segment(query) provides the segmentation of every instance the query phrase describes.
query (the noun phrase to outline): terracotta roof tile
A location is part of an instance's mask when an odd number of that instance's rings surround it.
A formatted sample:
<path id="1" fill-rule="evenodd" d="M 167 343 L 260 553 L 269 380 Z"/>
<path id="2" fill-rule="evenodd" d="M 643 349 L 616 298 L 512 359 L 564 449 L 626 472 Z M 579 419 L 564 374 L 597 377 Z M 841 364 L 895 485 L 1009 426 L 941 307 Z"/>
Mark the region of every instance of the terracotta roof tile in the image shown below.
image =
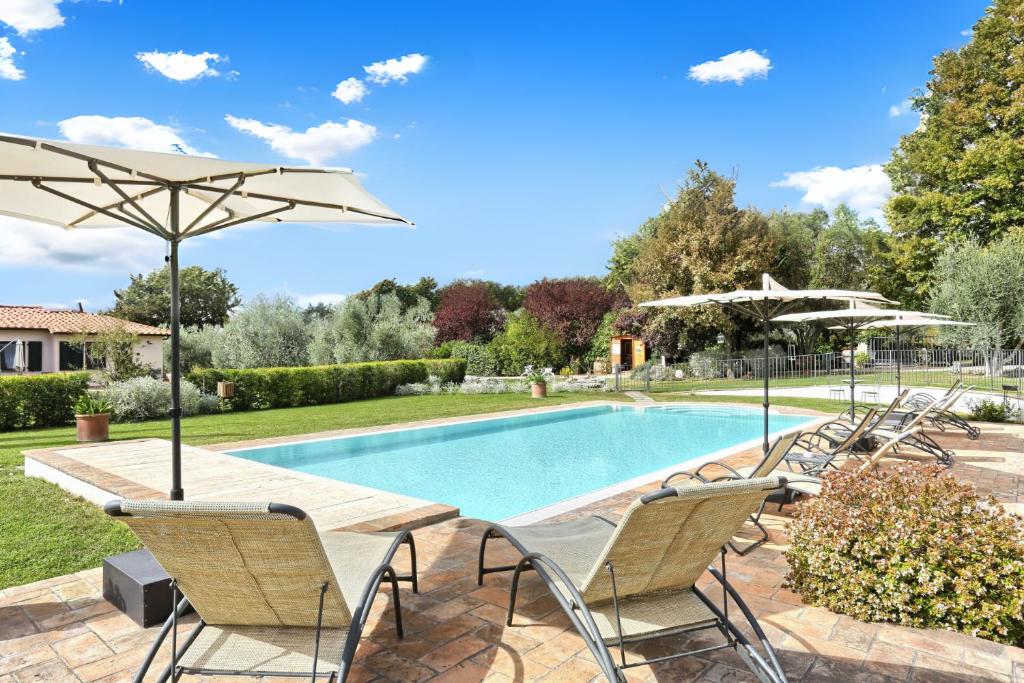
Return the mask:
<path id="1" fill-rule="evenodd" d="M 95 314 L 73 310 L 64 310 L 48 309 L 38 306 L 0 305 L 0 329 L 22 329 L 45 330 L 57 334 L 94 334 L 116 329 L 124 329 L 131 333 L 142 336 L 169 336 L 168 330 L 116 318 L 112 316 Z"/>

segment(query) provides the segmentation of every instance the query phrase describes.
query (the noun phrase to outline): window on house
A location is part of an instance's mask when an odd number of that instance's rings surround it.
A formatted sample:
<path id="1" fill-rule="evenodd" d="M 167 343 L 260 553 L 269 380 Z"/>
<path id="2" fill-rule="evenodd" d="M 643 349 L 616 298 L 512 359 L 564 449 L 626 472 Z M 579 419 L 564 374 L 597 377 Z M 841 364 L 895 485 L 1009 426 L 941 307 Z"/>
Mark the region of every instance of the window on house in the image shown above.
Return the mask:
<path id="1" fill-rule="evenodd" d="M 72 371 L 84 369 L 100 369 L 104 367 L 103 359 L 94 357 L 90 352 L 91 342 L 82 343 L 62 341 L 59 344 L 59 371 Z"/>
<path id="2" fill-rule="evenodd" d="M 5 371 L 16 371 L 16 366 L 17 340 L 0 340 L 0 370 Z M 31 372 L 40 372 L 42 369 L 42 341 L 30 341 L 24 343 L 26 347 L 27 357 L 27 370 Z"/>

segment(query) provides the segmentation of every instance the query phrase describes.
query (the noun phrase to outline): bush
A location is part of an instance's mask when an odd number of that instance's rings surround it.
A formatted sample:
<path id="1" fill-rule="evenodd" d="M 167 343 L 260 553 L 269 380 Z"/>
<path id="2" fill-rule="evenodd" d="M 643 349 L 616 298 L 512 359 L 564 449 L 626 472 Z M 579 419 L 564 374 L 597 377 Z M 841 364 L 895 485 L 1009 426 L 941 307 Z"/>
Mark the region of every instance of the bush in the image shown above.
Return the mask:
<path id="1" fill-rule="evenodd" d="M 289 366 L 301 366 L 307 363 L 309 338 L 302 312 L 291 298 L 283 296 L 269 298 L 259 295 L 248 302 L 239 312 L 235 313 L 215 337 L 216 341 L 212 349 L 212 363 L 220 367 L 243 368 L 255 368 Z"/>
<path id="2" fill-rule="evenodd" d="M 340 403 L 394 394 L 399 385 L 425 382 L 430 375 L 435 375 L 443 382 L 461 382 L 465 375 L 466 363 L 461 359 L 416 360 L 388 361 L 290 368 L 220 369 L 198 369 L 188 374 L 189 380 L 202 387 L 214 387 L 219 380 L 235 382 L 235 396 L 224 403 L 233 410 L 252 410 Z"/>
<path id="3" fill-rule="evenodd" d="M 57 426 L 69 423 L 74 419 L 74 404 L 86 391 L 90 374 L 84 371 L 74 373 L 0 377 L 0 432 L 31 427 Z"/>
<path id="4" fill-rule="evenodd" d="M 505 330 L 490 343 L 490 347 L 498 363 L 500 374 L 507 376 L 516 376 L 521 374 L 526 366 L 548 367 L 561 365 L 564 357 L 564 352 L 555 332 L 543 326 L 536 318 L 523 310 L 508 318 Z"/>
<path id="5" fill-rule="evenodd" d="M 127 422 L 168 417 L 171 404 L 171 385 L 150 377 L 139 377 L 110 384 L 104 392 L 104 397 L 109 402 L 115 422 Z M 217 397 L 204 397 L 196 386 L 188 381 L 182 381 L 181 386 L 181 404 L 184 416 L 216 410 Z"/>
<path id="6" fill-rule="evenodd" d="M 494 376 L 499 374 L 499 366 L 497 358 L 489 346 L 465 342 L 446 342 L 449 358 L 461 358 L 466 360 L 466 374 L 473 376 Z"/>
<path id="7" fill-rule="evenodd" d="M 1009 401 L 1005 400 L 998 402 L 988 398 L 984 398 L 979 401 L 970 401 L 968 405 L 971 411 L 970 418 L 974 420 L 989 422 L 1005 422 L 1013 420 L 1017 416 L 1018 411 Z"/>
<path id="8" fill-rule="evenodd" d="M 695 378 L 709 380 L 721 378 L 726 376 L 726 367 L 727 353 L 724 345 L 716 345 L 691 354 L 688 365 L 690 374 Z"/>
<path id="9" fill-rule="evenodd" d="M 882 474 L 866 476 L 848 470 L 825 476 L 821 496 L 799 506 L 790 529 L 791 548 L 785 553 L 791 568 L 787 582 L 806 602 L 865 621 L 885 621 L 913 627 L 949 629 L 1017 646 L 1024 644 L 1024 522 L 1004 511 L 994 499 L 980 500 L 971 485 L 959 482 L 939 465 L 900 465 Z"/>
<path id="10" fill-rule="evenodd" d="M 343 363 L 423 358 L 432 347 L 437 331 L 431 322 L 430 302 L 420 296 L 414 296 L 406 308 L 396 292 L 348 297 L 331 315 L 313 326 L 310 347 L 310 359 L 316 365 Z"/>

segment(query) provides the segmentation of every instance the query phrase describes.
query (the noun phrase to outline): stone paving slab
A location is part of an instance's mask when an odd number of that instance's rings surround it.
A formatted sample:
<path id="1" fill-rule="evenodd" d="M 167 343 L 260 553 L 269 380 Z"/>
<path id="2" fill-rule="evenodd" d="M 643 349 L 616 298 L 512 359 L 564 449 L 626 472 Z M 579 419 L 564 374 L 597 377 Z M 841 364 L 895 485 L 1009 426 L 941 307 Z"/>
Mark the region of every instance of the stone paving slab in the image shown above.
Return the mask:
<path id="1" fill-rule="evenodd" d="M 386 592 L 376 600 L 350 681 L 508 682 L 513 681 L 593 681 L 600 674 L 590 655 L 542 584 L 533 575 L 523 575 L 515 625 L 503 625 L 510 577 L 490 574 L 482 588 L 475 584 L 476 551 L 483 522 L 459 517 L 415 531 L 421 571 L 421 593 L 401 596 L 407 637 L 399 642 L 394 635 L 390 596 Z M 1024 651 L 960 634 L 864 623 L 805 604 L 782 585 L 786 571 L 784 526 L 794 506 L 776 512 L 772 505 L 765 517 L 772 541 L 745 558 L 729 556 L 729 577 L 755 613 L 777 649 L 791 681 L 858 681 L 879 683 L 929 681 L 1024 681 Z M 141 630 L 100 597 L 99 568 L 0 591 L 0 683 L 35 681 L 127 682 L 157 629 Z M 1009 505 L 1020 504 L 1024 490 L 1024 427 L 985 425 L 982 437 L 974 442 L 956 434 L 935 435 L 959 453 L 953 472 Z M 667 663 L 629 669 L 629 681 L 754 681 L 735 653 L 727 650 Z M 656 487 L 653 483 L 570 513 L 564 517 L 598 513 L 616 518 L 639 493 Z M 696 647 L 702 639 L 693 636 L 668 639 L 630 650 L 630 657 L 657 656 L 681 645 Z M 729 464 L 740 465 L 757 461 L 757 451 L 730 457 Z M 495 541 L 495 561 L 514 559 L 510 549 Z M 403 548 L 396 562 L 401 568 L 408 559 Z M 162 652 L 157 664 L 167 663 L 168 653 Z"/>

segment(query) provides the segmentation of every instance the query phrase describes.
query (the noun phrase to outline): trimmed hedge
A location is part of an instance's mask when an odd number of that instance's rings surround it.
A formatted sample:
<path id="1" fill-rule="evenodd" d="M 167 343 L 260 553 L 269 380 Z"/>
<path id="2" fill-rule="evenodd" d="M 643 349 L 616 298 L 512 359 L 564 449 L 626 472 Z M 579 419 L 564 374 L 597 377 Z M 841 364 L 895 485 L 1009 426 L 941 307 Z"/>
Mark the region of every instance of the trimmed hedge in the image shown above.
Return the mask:
<path id="1" fill-rule="evenodd" d="M 466 371 L 466 361 L 462 359 L 423 359 L 357 363 L 321 366 L 244 369 L 197 369 L 187 374 L 189 381 L 208 392 L 214 392 L 218 381 L 235 382 L 235 396 L 225 401 L 232 410 L 254 410 L 339 403 L 390 395 L 401 385 L 425 382 L 431 374 L 444 382 L 462 382 Z"/>
<path id="2" fill-rule="evenodd" d="M 89 379 L 88 372 L 0 377 L 0 432 L 33 427 L 59 426 L 69 423 L 74 419 L 73 404 L 86 392 Z"/>

